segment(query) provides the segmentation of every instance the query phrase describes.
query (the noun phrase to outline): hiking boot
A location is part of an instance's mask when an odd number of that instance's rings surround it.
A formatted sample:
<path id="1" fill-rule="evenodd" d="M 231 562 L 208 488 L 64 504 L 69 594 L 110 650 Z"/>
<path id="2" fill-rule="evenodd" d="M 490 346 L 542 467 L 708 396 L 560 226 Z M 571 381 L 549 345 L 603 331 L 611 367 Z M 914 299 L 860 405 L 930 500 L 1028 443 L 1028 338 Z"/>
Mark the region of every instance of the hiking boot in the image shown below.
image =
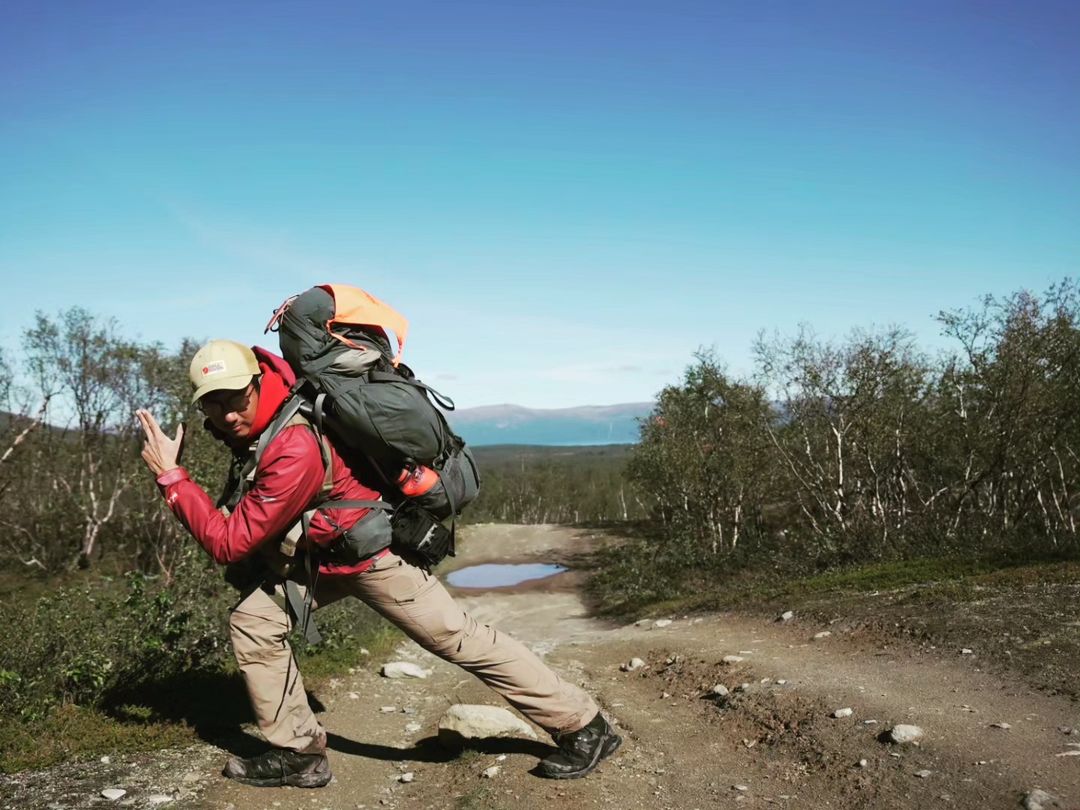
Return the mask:
<path id="1" fill-rule="evenodd" d="M 555 779 L 570 779 L 585 776 L 595 768 L 601 760 L 613 754 L 621 745 L 622 739 L 599 712 L 594 719 L 583 728 L 575 732 L 553 735 L 559 750 L 541 761 L 539 768 L 541 775 Z"/>
<path id="2" fill-rule="evenodd" d="M 223 775 L 245 784 L 262 787 L 289 786 L 308 788 L 323 787 L 331 781 L 332 774 L 325 753 L 301 753 L 286 749 L 274 748 L 250 759 L 230 758 L 223 769 Z"/>

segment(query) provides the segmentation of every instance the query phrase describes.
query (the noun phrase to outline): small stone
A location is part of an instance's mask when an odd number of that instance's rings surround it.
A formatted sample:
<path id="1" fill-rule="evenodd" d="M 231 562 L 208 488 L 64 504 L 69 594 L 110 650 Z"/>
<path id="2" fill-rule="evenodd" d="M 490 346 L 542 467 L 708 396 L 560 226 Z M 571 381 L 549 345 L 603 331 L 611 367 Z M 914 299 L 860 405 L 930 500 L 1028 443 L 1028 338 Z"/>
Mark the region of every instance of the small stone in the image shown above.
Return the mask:
<path id="1" fill-rule="evenodd" d="M 751 686 L 749 683 L 743 683 L 739 684 L 736 688 L 736 691 L 741 692 L 746 692 L 750 690 Z"/>
<path id="2" fill-rule="evenodd" d="M 101 796 L 111 801 L 116 801 L 126 795 L 126 790 L 117 788 L 109 788 L 101 791 Z"/>
<path id="3" fill-rule="evenodd" d="M 739 649 L 738 654 L 743 655 L 749 655 L 753 654 L 753 650 L 740 650 Z"/>
<path id="4" fill-rule="evenodd" d="M 483 770 L 482 775 L 481 773 L 482 778 L 493 779 L 499 774 L 501 769 L 499 765 L 493 765 Z"/>
<path id="5" fill-rule="evenodd" d="M 430 673 L 414 663 L 401 661 L 387 663 L 383 665 L 380 671 L 383 677 L 392 678 L 415 678 L 422 679 L 427 678 Z"/>
<path id="6" fill-rule="evenodd" d="M 787 684 L 789 682 L 785 679 L 778 679 L 776 682 L 777 684 L 782 686 Z"/>
<path id="7" fill-rule="evenodd" d="M 393 706 L 383 706 L 380 708 L 380 712 L 385 713 L 397 713 L 397 707 Z"/>
<path id="8" fill-rule="evenodd" d="M 787 610 L 782 613 L 776 620 L 778 622 L 785 622 L 789 621 L 794 618 L 794 614 L 792 610 Z"/>
<path id="9" fill-rule="evenodd" d="M 865 759 L 860 759 L 858 763 L 858 767 L 863 768 L 869 767 L 868 766 L 868 760 L 864 758 Z"/>
<path id="10" fill-rule="evenodd" d="M 911 743 L 921 738 L 924 734 L 923 730 L 918 726 L 906 724 L 898 724 L 889 730 L 888 735 L 888 739 L 892 742 L 902 744 Z"/>
<path id="11" fill-rule="evenodd" d="M 1007 730 L 1011 728 L 1010 724 L 1006 722 L 995 722 L 990 724 L 990 727 L 1002 729 Z"/>
<path id="12" fill-rule="evenodd" d="M 749 786 L 741 784 L 737 784 L 733 785 L 733 789 L 739 792 L 745 792 L 749 791 Z"/>
<path id="13" fill-rule="evenodd" d="M 111 758 L 107 755 L 100 757 L 100 762 L 103 764 L 110 764 L 111 762 Z"/>
<path id="14" fill-rule="evenodd" d="M 742 656 L 736 655 L 726 655 L 721 659 L 722 663 L 729 664 L 737 664 L 742 662 L 745 660 Z"/>
<path id="15" fill-rule="evenodd" d="M 664 691 L 661 695 L 661 699 L 667 699 L 671 697 L 671 693 Z"/>
<path id="16" fill-rule="evenodd" d="M 645 661 L 639 657 L 635 657 L 624 663 L 620 667 L 621 671 L 627 672 L 634 671 L 645 666 Z"/>
<path id="17" fill-rule="evenodd" d="M 668 619 L 659 619 L 653 622 L 653 626 L 657 628 L 663 628 L 668 626 L 672 624 L 672 620 Z"/>
<path id="18" fill-rule="evenodd" d="M 1056 757 L 1071 757 L 1080 756 L 1080 749 L 1071 749 L 1067 751 L 1055 754 Z"/>
<path id="19" fill-rule="evenodd" d="M 832 714 L 832 718 L 844 718 L 852 716 L 853 710 L 850 708 L 845 707 L 836 709 Z"/>
<path id="20" fill-rule="evenodd" d="M 348 698 L 352 700 L 356 700 L 360 699 L 360 697 L 359 693 L 355 692 L 349 692 L 347 696 Z"/>
<path id="21" fill-rule="evenodd" d="M 415 777 L 414 773 L 412 771 L 403 773 L 398 776 L 398 781 L 402 783 L 410 783 L 414 781 Z"/>
<path id="22" fill-rule="evenodd" d="M 879 722 L 875 719 L 867 719 L 863 721 L 864 726 L 865 725 L 875 725 Z"/>
<path id="23" fill-rule="evenodd" d="M 973 655 L 974 653 L 972 649 L 968 648 L 962 648 L 960 652 L 961 652 L 962 655 Z"/>
<path id="24" fill-rule="evenodd" d="M 506 760 L 507 759 L 507 755 L 505 754 L 501 754 L 496 757 L 496 761 L 498 762 L 502 762 Z"/>
<path id="25" fill-rule="evenodd" d="M 764 685 L 765 684 L 771 683 L 771 679 L 767 677 L 764 678 L 760 679 L 759 683 Z"/>
<path id="26" fill-rule="evenodd" d="M 163 794 L 154 794 L 147 797 L 147 801 L 150 805 L 155 806 L 166 804 L 174 801 L 174 796 Z"/>
<path id="27" fill-rule="evenodd" d="M 1058 806 L 1056 799 L 1050 794 L 1040 789 L 1033 789 L 1024 797 L 1024 806 L 1025 810 L 1045 810 L 1045 808 L 1054 807 Z"/>
<path id="28" fill-rule="evenodd" d="M 932 771 L 923 769 L 925 770 L 920 770 L 915 772 L 914 775 L 919 778 L 925 779 L 932 775 Z"/>
<path id="29" fill-rule="evenodd" d="M 640 627 L 644 627 L 652 625 L 652 620 L 648 619 L 640 619 L 634 623 L 634 626 Z"/>
<path id="30" fill-rule="evenodd" d="M 817 640 L 829 637 L 832 635 L 830 631 L 822 631 L 814 634 L 813 639 Z"/>
<path id="31" fill-rule="evenodd" d="M 1072 726 L 1063 725 L 1058 727 L 1058 731 L 1067 736 L 1076 734 L 1077 732 Z"/>
<path id="32" fill-rule="evenodd" d="M 720 697 L 727 697 L 730 693 L 727 687 L 722 684 L 715 684 L 710 691 L 712 695 Z"/>

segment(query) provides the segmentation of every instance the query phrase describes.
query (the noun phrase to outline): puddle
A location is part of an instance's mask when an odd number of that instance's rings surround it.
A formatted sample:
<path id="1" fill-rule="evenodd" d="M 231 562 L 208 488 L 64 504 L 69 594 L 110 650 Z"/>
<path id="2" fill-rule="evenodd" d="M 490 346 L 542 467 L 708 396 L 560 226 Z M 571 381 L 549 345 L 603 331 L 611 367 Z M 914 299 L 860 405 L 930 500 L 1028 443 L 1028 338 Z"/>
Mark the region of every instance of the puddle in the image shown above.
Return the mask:
<path id="1" fill-rule="evenodd" d="M 552 564 L 484 564 L 463 568 L 452 572 L 445 578 L 450 585 L 465 588 L 488 588 L 512 586 L 526 581 L 544 578 L 568 570 L 563 566 Z"/>

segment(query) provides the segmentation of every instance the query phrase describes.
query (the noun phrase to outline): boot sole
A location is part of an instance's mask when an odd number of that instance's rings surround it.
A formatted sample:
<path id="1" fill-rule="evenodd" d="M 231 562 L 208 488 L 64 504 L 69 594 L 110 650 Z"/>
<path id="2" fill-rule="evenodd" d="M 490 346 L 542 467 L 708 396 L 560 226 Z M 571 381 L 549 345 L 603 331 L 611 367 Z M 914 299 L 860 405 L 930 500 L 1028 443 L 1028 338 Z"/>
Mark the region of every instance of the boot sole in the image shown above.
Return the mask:
<path id="1" fill-rule="evenodd" d="M 589 765 L 576 771 L 552 771 L 545 769 L 541 764 L 541 773 L 548 778 L 555 779 L 572 779 L 584 777 L 595 769 L 602 760 L 612 755 L 620 748 L 623 741 L 621 736 L 612 733 L 598 750 L 596 757 L 591 761 Z"/>

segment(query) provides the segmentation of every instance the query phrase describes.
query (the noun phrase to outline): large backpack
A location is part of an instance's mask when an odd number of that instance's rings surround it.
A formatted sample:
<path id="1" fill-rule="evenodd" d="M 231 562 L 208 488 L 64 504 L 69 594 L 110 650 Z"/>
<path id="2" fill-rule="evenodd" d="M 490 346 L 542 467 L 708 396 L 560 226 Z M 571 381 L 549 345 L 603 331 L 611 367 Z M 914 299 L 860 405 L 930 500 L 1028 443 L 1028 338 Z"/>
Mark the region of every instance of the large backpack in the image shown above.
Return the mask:
<path id="1" fill-rule="evenodd" d="M 384 498 L 400 502 L 404 497 L 440 521 L 454 518 L 476 497 L 480 482 L 475 462 L 463 439 L 454 433 L 438 406 L 453 411 L 454 403 L 417 379 L 401 359 L 408 330 L 408 321 L 391 307 L 359 288 L 327 283 L 286 300 L 268 323 L 266 331 L 277 330 L 282 355 L 296 373 L 298 382 L 296 394 L 310 403 L 310 418 L 317 428 L 325 431 L 343 456 L 362 457 L 376 472 Z M 392 350 L 388 332 L 394 335 L 397 351 Z"/>

